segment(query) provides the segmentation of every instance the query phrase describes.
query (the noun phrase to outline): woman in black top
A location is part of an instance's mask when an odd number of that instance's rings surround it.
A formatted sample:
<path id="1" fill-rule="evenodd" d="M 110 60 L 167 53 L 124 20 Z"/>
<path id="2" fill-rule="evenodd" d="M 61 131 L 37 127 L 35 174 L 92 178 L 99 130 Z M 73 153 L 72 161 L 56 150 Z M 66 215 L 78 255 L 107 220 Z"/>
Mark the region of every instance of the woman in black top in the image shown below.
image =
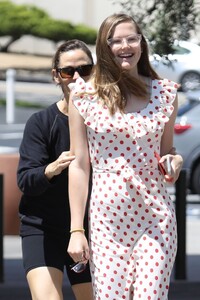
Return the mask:
<path id="1" fill-rule="evenodd" d="M 75 158 L 70 156 L 68 151 L 70 146 L 69 141 L 68 114 L 68 99 L 69 91 L 68 84 L 75 81 L 79 73 L 86 80 L 90 74 L 93 66 L 93 59 L 90 51 L 84 43 L 78 40 L 72 40 L 64 43 L 58 48 L 53 59 L 53 66 L 52 70 L 53 78 L 56 84 L 61 86 L 64 96 L 61 100 L 47 108 L 37 113 L 33 114 L 27 122 L 20 148 L 20 157 L 17 175 L 18 184 L 23 194 L 20 202 L 19 211 L 21 222 L 20 234 L 22 238 L 22 243 L 23 261 L 26 274 L 32 297 L 32 299 L 36 300 L 59 300 L 63 299 L 62 289 L 63 273 L 65 266 L 76 299 L 81 300 L 88 300 L 92 299 L 91 279 L 88 265 L 84 271 L 78 274 L 71 270 L 70 266 L 73 262 L 67 252 L 67 248 L 70 235 L 70 214 L 68 198 L 68 167 L 71 161 Z"/>

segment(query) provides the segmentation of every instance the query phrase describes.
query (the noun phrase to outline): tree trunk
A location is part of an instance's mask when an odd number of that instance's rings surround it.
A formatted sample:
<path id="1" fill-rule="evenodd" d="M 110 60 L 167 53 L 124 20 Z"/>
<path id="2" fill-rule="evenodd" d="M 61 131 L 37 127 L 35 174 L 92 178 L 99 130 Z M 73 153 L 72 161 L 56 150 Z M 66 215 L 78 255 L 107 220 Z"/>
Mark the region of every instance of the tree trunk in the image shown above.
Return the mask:
<path id="1" fill-rule="evenodd" d="M 4 52 L 5 53 L 9 52 L 9 48 L 11 44 L 20 38 L 20 36 L 16 36 L 18 37 L 10 37 L 10 40 L 7 42 L 8 43 L 2 46 L 1 44 L 0 47 L 0 52 Z"/>

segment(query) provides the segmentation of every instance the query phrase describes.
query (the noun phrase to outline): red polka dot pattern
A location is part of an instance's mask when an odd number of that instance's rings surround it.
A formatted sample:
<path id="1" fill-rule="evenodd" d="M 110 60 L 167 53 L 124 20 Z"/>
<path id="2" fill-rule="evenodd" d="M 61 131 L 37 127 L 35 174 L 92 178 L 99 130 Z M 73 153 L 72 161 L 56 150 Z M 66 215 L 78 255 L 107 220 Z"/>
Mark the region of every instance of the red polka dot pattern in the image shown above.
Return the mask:
<path id="1" fill-rule="evenodd" d="M 173 102 L 176 96 L 177 84 L 168 80 L 153 80 L 151 99 L 146 108 L 137 113 L 129 113 L 125 114 L 117 113 L 111 117 L 106 107 L 91 93 L 92 89 L 90 83 L 85 83 L 82 79 L 78 79 L 74 87 L 73 102 L 85 120 L 87 131 L 91 161 L 93 166 L 93 187 L 90 202 L 89 218 L 90 224 L 91 269 L 95 300 L 103 300 L 107 299 L 114 300 L 130 299 L 167 300 L 170 276 L 175 258 L 177 245 L 176 236 L 176 220 L 174 207 L 167 190 L 161 174 L 158 169 L 156 160 L 154 156 L 154 151 L 160 152 L 160 144 L 165 125 L 173 111 Z"/>

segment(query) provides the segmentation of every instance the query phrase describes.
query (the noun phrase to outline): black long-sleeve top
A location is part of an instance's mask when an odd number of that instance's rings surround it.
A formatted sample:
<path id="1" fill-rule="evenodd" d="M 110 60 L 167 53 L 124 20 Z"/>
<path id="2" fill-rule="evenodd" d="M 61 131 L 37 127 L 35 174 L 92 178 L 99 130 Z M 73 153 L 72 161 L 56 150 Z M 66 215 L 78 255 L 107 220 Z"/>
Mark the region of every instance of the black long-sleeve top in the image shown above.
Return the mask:
<path id="1" fill-rule="evenodd" d="M 36 234 L 45 231 L 59 233 L 69 232 L 70 228 L 70 213 L 68 197 L 68 169 L 63 170 L 61 174 L 56 176 L 50 181 L 45 177 L 44 170 L 48 164 L 56 160 L 61 153 L 69 150 L 69 136 L 68 117 L 61 113 L 55 103 L 49 107 L 32 115 L 26 124 L 22 141 L 20 147 L 20 157 L 17 175 L 18 185 L 23 194 L 19 206 L 19 212 L 21 220 L 23 224 L 21 231 L 21 235 Z"/>

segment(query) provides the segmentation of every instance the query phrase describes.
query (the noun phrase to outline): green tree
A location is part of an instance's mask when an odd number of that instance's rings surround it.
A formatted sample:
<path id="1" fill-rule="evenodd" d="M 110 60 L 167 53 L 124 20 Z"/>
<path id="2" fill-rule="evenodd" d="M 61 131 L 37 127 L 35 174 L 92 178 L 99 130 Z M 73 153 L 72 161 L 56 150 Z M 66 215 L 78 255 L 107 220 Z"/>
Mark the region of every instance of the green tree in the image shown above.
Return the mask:
<path id="1" fill-rule="evenodd" d="M 152 42 L 153 51 L 161 55 L 166 54 L 173 53 L 172 45 L 175 39 L 181 40 L 185 40 L 189 39 L 192 30 L 195 30 L 197 23 L 198 25 L 199 19 L 198 10 L 196 5 L 195 0 L 189 0 L 185 1 L 177 0 L 154 0 L 150 1 L 142 0 L 110 0 L 114 3 L 119 3 L 122 7 L 123 11 L 133 16 L 135 20 L 139 23 L 150 42 Z"/>
<path id="2" fill-rule="evenodd" d="M 49 18 L 44 18 L 35 24 L 36 25 L 32 28 L 31 33 L 33 35 L 41 38 L 45 38 L 47 39 L 55 41 L 53 42 L 58 42 L 62 40 L 65 40 L 73 38 L 75 34 L 75 27 L 71 23 L 59 20 L 53 20 Z"/>
<path id="3" fill-rule="evenodd" d="M 10 38 L 6 45 L 0 47 L 1 52 L 7 52 L 9 48 L 12 43 L 20 38 L 24 35 L 32 35 L 37 37 L 44 38 L 57 42 L 73 38 L 80 38 L 87 43 L 94 44 L 96 39 L 96 30 L 93 29 L 86 26 L 76 25 L 76 26 L 67 21 L 55 20 L 49 17 L 47 13 L 40 9 L 34 6 L 24 5 L 17 5 L 7 0 L 2 0 L 4 1 L 0 1 L 0 18 L 1 22 L 0 29 L 0 36 L 9 36 Z"/>
<path id="4" fill-rule="evenodd" d="M 0 18 L 1 22 L 0 31 L 0 36 L 10 36 L 10 40 L 9 41 L 5 46 L 1 48 L 1 51 L 3 51 L 7 52 L 8 49 L 11 44 L 22 36 L 30 33 L 33 27 L 38 21 L 39 19 L 48 17 L 46 13 L 34 7 L 27 7 L 23 5 L 18 6 L 11 3 L 12 2 L 5 1 L 1 1 L 0 4 Z"/>

